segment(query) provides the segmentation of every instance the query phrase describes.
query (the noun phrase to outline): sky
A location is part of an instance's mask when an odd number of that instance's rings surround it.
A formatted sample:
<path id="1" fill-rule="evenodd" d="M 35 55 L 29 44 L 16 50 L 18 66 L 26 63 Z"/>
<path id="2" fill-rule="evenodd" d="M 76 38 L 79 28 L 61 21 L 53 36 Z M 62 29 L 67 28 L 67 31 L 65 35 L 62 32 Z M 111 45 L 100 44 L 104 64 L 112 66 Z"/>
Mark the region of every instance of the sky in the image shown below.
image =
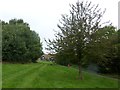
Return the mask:
<path id="1" fill-rule="evenodd" d="M 69 13 L 69 8 L 70 10 L 69 4 L 75 4 L 78 0 L 0 0 L 0 20 L 3 20 L 7 22 L 11 19 L 15 19 L 14 18 L 18 19 L 22 19 L 30 25 L 31 29 L 32 30 L 36 31 L 39 35 L 43 44 L 43 51 L 46 53 L 49 51 L 45 50 L 46 44 L 44 40 L 45 39 L 53 39 L 55 34 L 54 30 L 60 30 L 57 28 L 57 24 L 59 24 L 59 20 L 61 19 L 61 14 L 65 14 Z M 118 1 L 120 1 L 120 0 L 87 0 L 92 2 L 92 4 L 96 4 L 95 5 L 99 4 L 99 9 L 100 7 L 103 11 L 106 7 L 106 13 L 105 13 L 103 18 L 103 22 L 110 21 L 116 27 L 118 27 Z M 85 0 L 81 0 L 84 1 L 87 1 Z M 80 0 L 78 1 L 82 1 Z"/>

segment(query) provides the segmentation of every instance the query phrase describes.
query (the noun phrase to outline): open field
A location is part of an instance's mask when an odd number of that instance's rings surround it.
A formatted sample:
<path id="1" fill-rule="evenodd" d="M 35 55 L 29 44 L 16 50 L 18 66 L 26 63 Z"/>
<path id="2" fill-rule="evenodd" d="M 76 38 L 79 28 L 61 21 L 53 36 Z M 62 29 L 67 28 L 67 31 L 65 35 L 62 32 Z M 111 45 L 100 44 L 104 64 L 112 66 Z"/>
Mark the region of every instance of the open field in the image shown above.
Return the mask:
<path id="1" fill-rule="evenodd" d="M 84 80 L 82 80 L 82 81 L 75 78 L 78 76 L 78 72 L 77 69 L 71 67 L 69 68 L 64 66 L 56 65 L 51 65 L 50 62 L 38 62 L 40 63 L 23 64 L 3 64 L 2 71 L 3 76 L 2 78 L 3 82 L 2 84 L 3 88 L 117 88 L 118 86 L 118 80 L 116 79 L 105 77 L 91 73 L 85 72 L 83 72 L 84 76 Z"/>
<path id="2" fill-rule="evenodd" d="M 2 88 L 2 63 L 0 61 L 0 88 Z"/>

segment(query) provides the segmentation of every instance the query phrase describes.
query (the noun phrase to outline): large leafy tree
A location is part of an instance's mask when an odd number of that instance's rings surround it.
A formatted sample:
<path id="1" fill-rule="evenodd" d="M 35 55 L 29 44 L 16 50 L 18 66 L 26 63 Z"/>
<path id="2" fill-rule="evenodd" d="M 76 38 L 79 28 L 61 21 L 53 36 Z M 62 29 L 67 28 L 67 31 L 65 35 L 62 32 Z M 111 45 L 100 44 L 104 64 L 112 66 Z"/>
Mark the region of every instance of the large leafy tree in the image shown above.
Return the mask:
<path id="1" fill-rule="evenodd" d="M 116 27 L 110 26 L 106 26 L 102 28 L 91 36 L 92 38 L 91 42 L 87 46 L 86 54 L 87 58 L 88 59 L 93 62 L 98 64 L 100 67 L 100 72 L 110 72 L 108 73 L 118 72 L 119 61 L 118 56 L 118 45 L 119 47 L 118 38 L 118 31 L 114 28 Z"/>
<path id="2" fill-rule="evenodd" d="M 51 40 L 46 41 L 48 44 L 48 50 L 53 50 L 57 53 L 56 55 L 57 59 L 63 60 L 65 56 L 66 61 L 68 58 L 68 62 L 70 62 L 69 59 L 77 63 L 79 67 L 79 69 L 80 79 L 84 78 L 82 76 L 81 68 L 84 63 L 86 63 L 86 55 L 85 55 L 87 48 L 87 44 L 88 46 L 92 39 L 92 35 L 97 32 L 100 28 L 102 24 L 101 21 L 103 15 L 105 11 L 100 11 L 102 10 L 98 8 L 98 5 L 95 6 L 90 3 L 92 2 L 80 2 L 78 1 L 75 5 L 71 4 L 70 7 L 71 7 L 70 14 L 68 15 L 62 15 L 62 19 L 59 24 L 58 27 L 60 30 L 60 32 L 57 32 L 55 37 L 57 38 L 51 41 Z M 63 58 L 60 58 L 61 57 Z"/>
<path id="3" fill-rule="evenodd" d="M 9 23 L 2 21 L 2 36 L 3 34 L 2 43 L 2 51 L 3 61 L 16 62 L 20 62 L 24 63 L 27 62 L 31 62 L 31 61 L 35 62 L 37 58 L 39 58 L 42 53 L 42 45 L 40 41 L 40 39 L 38 35 L 35 31 L 30 30 L 29 24 L 25 23 L 22 19 L 13 19 L 9 21 Z"/>

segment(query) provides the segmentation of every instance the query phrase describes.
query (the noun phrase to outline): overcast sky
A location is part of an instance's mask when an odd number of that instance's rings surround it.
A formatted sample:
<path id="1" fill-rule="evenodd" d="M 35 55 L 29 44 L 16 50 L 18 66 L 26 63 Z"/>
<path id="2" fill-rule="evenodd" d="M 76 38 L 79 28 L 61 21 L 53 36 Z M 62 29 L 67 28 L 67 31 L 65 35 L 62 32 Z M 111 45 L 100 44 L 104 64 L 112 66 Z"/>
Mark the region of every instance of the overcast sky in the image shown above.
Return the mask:
<path id="1" fill-rule="evenodd" d="M 43 49 L 45 53 L 46 51 L 45 49 L 46 45 L 44 39 L 44 38 L 48 39 L 49 37 L 50 39 L 54 38 L 54 33 L 53 29 L 58 30 L 57 25 L 58 24 L 60 19 L 61 19 L 61 14 L 65 14 L 69 12 L 69 4 L 73 4 L 77 2 L 75 1 L 79 1 L 77 0 L 0 0 L 0 19 L 5 21 L 9 21 L 9 20 L 14 18 L 21 19 L 22 19 L 30 25 L 31 29 L 36 31 L 39 35 L 41 39 L 41 42 L 43 42 Z M 116 28 L 118 25 L 118 1 L 120 0 L 87 0 L 88 1 L 92 1 L 92 4 L 99 4 L 99 8 L 102 8 L 103 11 L 106 7 L 106 12 L 104 16 L 103 21 L 108 21 L 110 20 Z M 87 1 L 85 0 L 83 0 L 83 1 Z M 80 2 L 81 0 L 79 0 Z"/>

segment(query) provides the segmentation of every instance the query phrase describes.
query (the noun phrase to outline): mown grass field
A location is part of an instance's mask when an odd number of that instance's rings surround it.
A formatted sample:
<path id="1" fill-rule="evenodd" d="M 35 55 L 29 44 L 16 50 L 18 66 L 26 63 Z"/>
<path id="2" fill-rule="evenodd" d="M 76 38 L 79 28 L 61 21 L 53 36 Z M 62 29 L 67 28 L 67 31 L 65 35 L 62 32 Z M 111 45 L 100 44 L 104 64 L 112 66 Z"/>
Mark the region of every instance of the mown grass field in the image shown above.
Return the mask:
<path id="1" fill-rule="evenodd" d="M 2 62 L 0 62 L 0 88 L 2 88 Z"/>
<path id="2" fill-rule="evenodd" d="M 77 69 L 71 67 L 69 68 L 64 66 L 56 65 L 50 65 L 50 63 L 48 62 L 40 62 L 40 63 L 22 64 L 3 64 L 2 67 L 2 87 L 5 88 L 117 88 L 118 86 L 118 80 L 111 78 L 105 77 L 91 73 L 85 72 L 83 72 L 84 76 L 84 80 L 82 80 L 82 81 L 75 78 L 78 76 L 78 72 Z"/>

